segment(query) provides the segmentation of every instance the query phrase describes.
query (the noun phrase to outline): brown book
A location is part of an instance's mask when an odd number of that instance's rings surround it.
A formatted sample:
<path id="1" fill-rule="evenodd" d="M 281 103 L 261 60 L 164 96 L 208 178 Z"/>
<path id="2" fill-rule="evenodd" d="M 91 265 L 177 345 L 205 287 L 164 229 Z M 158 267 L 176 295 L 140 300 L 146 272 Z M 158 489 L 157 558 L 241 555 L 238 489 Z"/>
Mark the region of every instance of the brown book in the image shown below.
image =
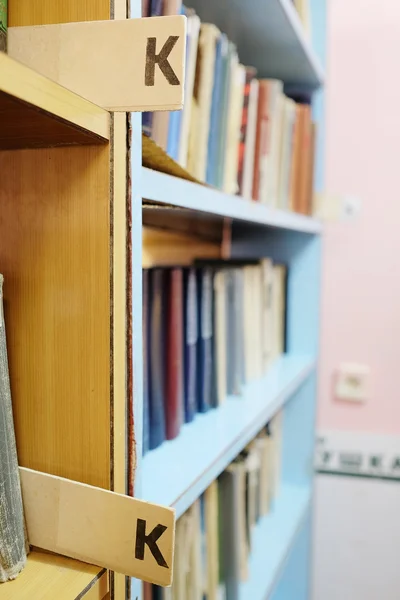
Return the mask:
<path id="1" fill-rule="evenodd" d="M 242 112 L 242 119 L 239 145 L 238 168 L 238 186 L 240 195 L 244 194 L 243 193 L 244 165 L 246 146 L 246 140 L 248 125 L 248 117 L 250 96 L 251 84 L 256 75 L 256 70 L 252 67 L 246 67 L 245 85 Z"/>
<path id="2" fill-rule="evenodd" d="M 259 85 L 259 91 L 257 117 L 256 136 L 253 185 L 253 191 L 252 196 L 255 201 L 260 201 L 260 182 L 263 163 L 268 152 L 269 140 L 269 82 L 266 80 L 260 80 Z"/>
<path id="3" fill-rule="evenodd" d="M 147 582 L 143 582 L 143 600 L 152 600 L 152 595 L 153 597 L 152 590 L 152 584 L 151 584 Z"/>
<path id="4" fill-rule="evenodd" d="M 183 421 L 183 274 L 181 268 L 175 268 L 170 270 L 169 275 L 167 298 L 167 316 L 166 365 L 165 379 L 166 391 L 165 396 L 166 406 L 166 439 L 170 440 L 175 438 L 179 433 L 181 425 Z"/>

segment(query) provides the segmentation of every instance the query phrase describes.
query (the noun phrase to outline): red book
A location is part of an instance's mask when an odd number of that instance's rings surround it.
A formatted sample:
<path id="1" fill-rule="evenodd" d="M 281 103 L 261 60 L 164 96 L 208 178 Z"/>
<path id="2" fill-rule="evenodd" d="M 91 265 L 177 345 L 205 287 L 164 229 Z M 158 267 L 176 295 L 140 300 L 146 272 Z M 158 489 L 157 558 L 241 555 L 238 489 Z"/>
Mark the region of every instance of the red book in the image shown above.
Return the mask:
<path id="1" fill-rule="evenodd" d="M 166 359 L 166 368 L 165 379 L 166 391 L 165 395 L 166 403 L 166 438 L 169 440 L 174 439 L 179 433 L 183 418 L 184 409 L 183 406 L 183 379 L 184 375 L 183 368 L 183 274 L 181 268 L 174 268 L 169 271 L 168 276 L 169 280 L 168 284 L 167 301 L 167 333 L 165 353 Z"/>
<path id="2" fill-rule="evenodd" d="M 256 69 L 252 67 L 246 67 L 246 71 L 244 95 L 242 113 L 242 119 L 240 135 L 238 165 L 238 178 L 239 194 L 242 194 L 243 180 L 244 162 L 246 138 L 248 123 L 248 113 L 251 83 L 256 75 Z"/>

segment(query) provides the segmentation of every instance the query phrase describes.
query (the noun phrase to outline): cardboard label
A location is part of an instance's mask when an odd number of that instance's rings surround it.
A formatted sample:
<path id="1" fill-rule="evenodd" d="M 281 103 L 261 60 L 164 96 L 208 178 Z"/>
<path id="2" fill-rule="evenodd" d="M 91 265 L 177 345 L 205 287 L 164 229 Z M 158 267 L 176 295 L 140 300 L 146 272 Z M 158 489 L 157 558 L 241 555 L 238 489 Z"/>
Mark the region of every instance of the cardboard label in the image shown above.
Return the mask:
<path id="1" fill-rule="evenodd" d="M 133 577 L 163 586 L 172 585 L 174 540 L 175 532 L 175 513 L 174 509 L 148 503 L 134 498 L 62 478 L 20 467 L 22 491 L 29 543 L 39 548 L 112 570 L 127 576 Z"/>

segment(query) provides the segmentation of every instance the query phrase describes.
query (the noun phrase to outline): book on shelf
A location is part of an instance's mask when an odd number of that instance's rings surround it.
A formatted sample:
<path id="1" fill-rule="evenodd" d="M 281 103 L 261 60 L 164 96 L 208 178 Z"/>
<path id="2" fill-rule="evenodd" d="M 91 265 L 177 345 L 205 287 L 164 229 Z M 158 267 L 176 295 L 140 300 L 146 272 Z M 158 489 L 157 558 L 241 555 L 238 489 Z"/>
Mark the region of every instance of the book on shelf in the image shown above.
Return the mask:
<path id="1" fill-rule="evenodd" d="M 143 304 L 144 392 L 143 452 L 159 447 L 166 440 L 176 439 L 184 423 L 190 423 L 198 415 L 223 405 L 229 396 L 241 396 L 246 384 L 265 375 L 269 366 L 285 349 L 286 280 L 287 274 L 285 265 L 276 265 L 266 258 L 261 260 L 195 260 L 192 267 L 156 267 L 143 270 Z"/>
<path id="2" fill-rule="evenodd" d="M 272 207 L 313 215 L 313 183 L 315 131 L 310 108 L 303 98 L 300 102 L 285 95 L 282 81 L 275 79 L 257 79 L 257 70 L 250 65 L 242 65 L 235 45 L 213 23 L 201 23 L 194 10 L 184 7 L 179 0 L 151 0 L 148 14 L 186 14 L 188 18 L 185 87 L 185 105 L 182 112 L 165 112 L 146 114 L 143 118 L 143 130 L 176 164 L 183 168 L 187 176 L 230 194 L 236 194 Z M 295 5 L 306 20 L 308 0 L 299 0 Z"/>
<path id="3" fill-rule="evenodd" d="M 174 579 L 172 587 L 168 590 L 144 584 L 145 600 L 193 600 L 238 600 L 240 596 L 240 585 L 249 579 L 249 558 L 253 549 L 254 532 L 261 520 L 268 516 L 279 498 L 281 473 L 282 437 L 282 418 L 279 412 L 243 450 L 237 457 L 177 521 L 174 563 Z"/>
<path id="4" fill-rule="evenodd" d="M 1 434 L 0 465 L 0 584 L 15 579 L 24 567 L 29 549 L 24 517 L 20 479 L 19 474 L 10 385 L 3 304 L 3 275 L 0 274 L 0 430 Z"/>

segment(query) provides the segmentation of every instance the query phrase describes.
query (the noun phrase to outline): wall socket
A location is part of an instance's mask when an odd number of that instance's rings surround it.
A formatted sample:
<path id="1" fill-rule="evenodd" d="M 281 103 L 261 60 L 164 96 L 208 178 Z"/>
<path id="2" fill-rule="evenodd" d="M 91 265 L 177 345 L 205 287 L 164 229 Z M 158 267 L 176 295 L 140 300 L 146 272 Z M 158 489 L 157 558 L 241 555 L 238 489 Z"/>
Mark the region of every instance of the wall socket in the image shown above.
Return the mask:
<path id="1" fill-rule="evenodd" d="M 369 386 L 370 368 L 365 365 L 346 363 L 339 366 L 335 383 L 335 398 L 341 400 L 352 402 L 364 403 L 368 400 L 369 392 Z"/>

